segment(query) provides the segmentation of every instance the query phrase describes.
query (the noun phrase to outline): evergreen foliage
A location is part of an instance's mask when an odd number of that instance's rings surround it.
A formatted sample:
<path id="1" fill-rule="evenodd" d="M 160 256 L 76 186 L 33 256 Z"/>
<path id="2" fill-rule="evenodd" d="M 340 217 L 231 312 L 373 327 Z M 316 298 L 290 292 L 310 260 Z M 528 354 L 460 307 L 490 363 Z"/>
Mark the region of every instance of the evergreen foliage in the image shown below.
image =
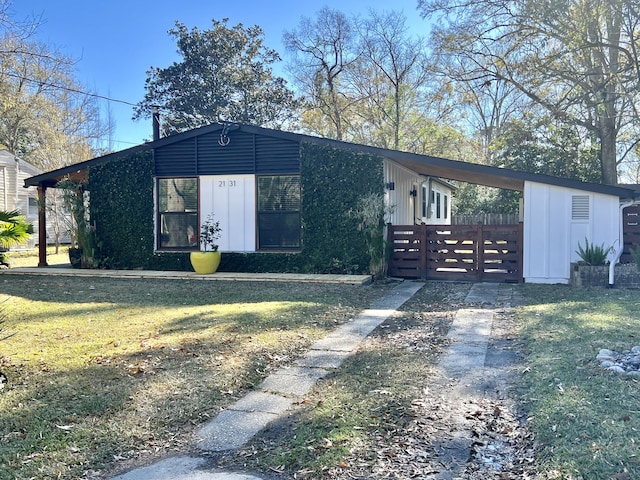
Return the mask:
<path id="1" fill-rule="evenodd" d="M 303 210 L 302 214 L 303 252 L 305 259 L 304 270 L 309 272 L 336 273 L 348 272 L 357 273 L 368 272 L 370 261 L 367 246 L 366 233 L 358 229 L 357 222 L 348 216 L 348 212 L 358 204 L 360 198 L 372 193 L 383 193 L 383 166 L 381 158 L 364 154 L 358 154 L 345 150 L 303 143 L 301 150 L 301 163 Z"/>
<path id="2" fill-rule="evenodd" d="M 278 53 L 263 44 L 264 31 L 258 26 L 246 28 L 241 24 L 230 27 L 226 18 L 220 21 L 213 19 L 211 29 L 188 28 L 179 22 L 168 32 L 175 39 L 180 60 L 165 68 L 151 68 L 147 73 L 145 98 L 137 105 L 134 118 L 149 118 L 153 107 L 161 106 L 165 121 L 162 128 L 167 135 L 195 128 L 215 122 L 228 121 L 278 128 L 293 118 L 299 105 L 284 79 L 273 74 L 272 65 L 280 60 Z"/>
<path id="3" fill-rule="evenodd" d="M 364 196 L 383 193 L 383 171 L 381 158 L 313 144 L 301 144 L 302 227 L 302 250 L 295 253 L 268 252 L 244 253 L 223 253 L 219 271 L 317 273 L 368 273 L 371 260 L 366 237 L 368 233 L 358 228 L 358 222 L 347 215 Z M 109 268 L 131 269 L 140 268 L 162 270 L 191 270 L 188 252 L 170 252 L 154 253 L 154 235 L 153 156 L 150 150 L 91 167 L 89 174 L 89 188 L 91 196 L 91 214 L 96 226 L 96 236 L 101 246 L 101 264 Z"/>

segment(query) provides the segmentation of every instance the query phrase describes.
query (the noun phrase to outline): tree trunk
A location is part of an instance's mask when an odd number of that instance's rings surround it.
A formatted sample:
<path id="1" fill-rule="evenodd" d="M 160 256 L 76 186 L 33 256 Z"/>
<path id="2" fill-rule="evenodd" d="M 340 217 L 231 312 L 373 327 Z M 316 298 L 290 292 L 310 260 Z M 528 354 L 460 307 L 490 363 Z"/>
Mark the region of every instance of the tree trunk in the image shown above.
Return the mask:
<path id="1" fill-rule="evenodd" d="M 617 159 L 616 140 L 617 134 L 615 124 L 615 119 L 611 118 L 600 118 L 601 127 L 599 131 L 600 143 L 600 158 L 602 173 L 602 179 L 603 183 L 613 185 L 617 184 Z"/>

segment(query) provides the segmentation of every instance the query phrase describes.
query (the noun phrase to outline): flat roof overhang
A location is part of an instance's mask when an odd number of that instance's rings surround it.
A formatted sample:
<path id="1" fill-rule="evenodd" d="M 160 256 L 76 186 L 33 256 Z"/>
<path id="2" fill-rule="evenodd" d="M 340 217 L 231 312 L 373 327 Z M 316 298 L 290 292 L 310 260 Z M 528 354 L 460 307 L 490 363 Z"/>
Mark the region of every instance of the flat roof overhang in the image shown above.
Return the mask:
<path id="1" fill-rule="evenodd" d="M 438 177 L 448 180 L 453 180 L 513 190 L 522 191 L 527 181 L 617 196 L 623 199 L 636 199 L 640 192 L 634 190 L 634 186 L 610 185 L 589 183 L 570 179 L 454 160 L 351 143 L 301 134 L 238 124 L 231 131 L 236 130 L 306 143 L 319 144 L 352 151 L 356 153 L 366 153 L 379 156 L 395 162 L 421 175 Z M 213 124 L 136 146 L 29 178 L 25 180 L 25 187 L 34 186 L 55 187 L 59 180 L 68 177 L 77 182 L 86 182 L 89 167 L 144 150 L 152 150 L 193 137 L 222 129 L 223 125 Z"/>

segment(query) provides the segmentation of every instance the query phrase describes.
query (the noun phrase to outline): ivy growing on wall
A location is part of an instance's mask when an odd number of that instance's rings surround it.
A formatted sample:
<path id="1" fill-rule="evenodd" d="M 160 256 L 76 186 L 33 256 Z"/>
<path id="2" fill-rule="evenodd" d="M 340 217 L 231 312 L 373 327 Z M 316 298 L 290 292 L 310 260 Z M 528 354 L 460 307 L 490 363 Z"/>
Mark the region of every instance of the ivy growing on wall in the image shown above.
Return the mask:
<path id="1" fill-rule="evenodd" d="M 383 193 L 383 163 L 380 157 L 314 144 L 301 144 L 302 231 L 304 271 L 327 273 L 367 273 L 370 262 L 365 236 L 348 212 L 358 204 L 360 198 L 372 193 Z"/>
<path id="2" fill-rule="evenodd" d="M 220 271 L 327 273 L 367 273 L 371 260 L 366 237 L 349 213 L 358 203 L 359 199 L 368 194 L 383 194 L 383 169 L 380 157 L 314 144 L 301 144 L 302 228 L 302 250 L 298 253 L 223 253 Z M 91 167 L 89 171 L 89 185 L 92 217 L 95 221 L 97 237 L 101 247 L 102 264 L 108 267 L 126 269 L 141 268 L 163 270 L 191 270 L 188 253 L 180 252 L 154 253 L 154 237 L 153 156 L 150 150 Z"/>
<path id="3" fill-rule="evenodd" d="M 153 154 L 148 150 L 89 168 L 90 213 L 96 228 L 96 236 L 100 248 L 101 264 L 109 268 L 131 269 L 140 268 L 166 270 L 187 270 L 190 266 L 187 254 L 161 255 L 154 254 L 154 239 Z"/>

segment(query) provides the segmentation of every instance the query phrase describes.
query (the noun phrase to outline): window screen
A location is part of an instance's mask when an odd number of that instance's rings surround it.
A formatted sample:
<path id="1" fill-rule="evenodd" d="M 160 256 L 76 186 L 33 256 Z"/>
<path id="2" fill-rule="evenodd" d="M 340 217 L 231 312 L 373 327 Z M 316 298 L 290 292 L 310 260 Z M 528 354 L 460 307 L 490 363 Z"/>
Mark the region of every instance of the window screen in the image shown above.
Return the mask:
<path id="1" fill-rule="evenodd" d="M 160 178 L 158 182 L 158 240 L 157 244 L 160 249 L 199 250 L 198 201 L 198 183 L 196 178 Z"/>
<path id="2" fill-rule="evenodd" d="M 300 248 L 300 220 L 301 200 L 300 177 L 296 175 L 279 175 L 275 176 L 258 176 L 258 239 L 259 249 L 295 249 Z"/>

